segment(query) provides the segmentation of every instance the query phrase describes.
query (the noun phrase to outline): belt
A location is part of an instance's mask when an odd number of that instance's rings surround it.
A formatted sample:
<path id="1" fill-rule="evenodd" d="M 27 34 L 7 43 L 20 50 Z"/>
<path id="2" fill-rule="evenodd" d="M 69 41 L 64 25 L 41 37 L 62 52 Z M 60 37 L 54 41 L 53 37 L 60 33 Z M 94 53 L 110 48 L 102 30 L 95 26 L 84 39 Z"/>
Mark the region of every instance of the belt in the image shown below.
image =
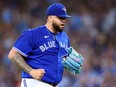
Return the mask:
<path id="1" fill-rule="evenodd" d="M 57 83 L 55 83 L 42 81 L 43 82 L 53 86 L 54 87 L 55 87 L 59 84 Z"/>
<path id="2" fill-rule="evenodd" d="M 59 84 L 55 83 L 47 82 L 45 83 L 52 85 L 54 87 L 55 87 Z"/>

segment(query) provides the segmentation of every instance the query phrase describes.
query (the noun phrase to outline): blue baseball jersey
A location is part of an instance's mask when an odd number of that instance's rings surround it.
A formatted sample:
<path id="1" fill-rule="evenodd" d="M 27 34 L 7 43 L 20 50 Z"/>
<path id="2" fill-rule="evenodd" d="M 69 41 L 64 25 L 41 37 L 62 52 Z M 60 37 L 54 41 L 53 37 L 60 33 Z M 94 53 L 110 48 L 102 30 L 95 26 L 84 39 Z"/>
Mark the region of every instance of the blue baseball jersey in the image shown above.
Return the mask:
<path id="1" fill-rule="evenodd" d="M 71 46 L 70 45 L 69 39 L 67 35 L 64 31 L 57 34 L 55 34 L 49 31 L 46 26 L 41 26 L 31 29 L 29 29 L 23 32 L 21 36 L 17 39 L 13 47 L 16 50 L 24 57 L 24 59 L 28 65 L 35 69 L 40 69 L 38 68 L 45 69 L 45 73 L 41 80 L 47 82 L 59 83 L 62 79 L 63 69 L 64 69 L 62 63 L 62 57 L 67 55 L 67 53 L 66 49 Z M 22 74 L 22 78 L 32 78 L 29 74 L 23 71 Z"/>

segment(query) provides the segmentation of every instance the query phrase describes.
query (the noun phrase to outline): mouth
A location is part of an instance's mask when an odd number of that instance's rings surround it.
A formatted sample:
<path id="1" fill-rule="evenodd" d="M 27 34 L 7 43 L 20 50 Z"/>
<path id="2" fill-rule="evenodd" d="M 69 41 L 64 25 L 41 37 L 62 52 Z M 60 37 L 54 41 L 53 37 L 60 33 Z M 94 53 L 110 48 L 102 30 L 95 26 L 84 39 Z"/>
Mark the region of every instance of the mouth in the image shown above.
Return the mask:
<path id="1" fill-rule="evenodd" d="M 64 29 L 64 25 L 62 25 L 61 28 Z"/>
<path id="2" fill-rule="evenodd" d="M 64 27 L 64 24 L 61 24 L 61 27 Z"/>

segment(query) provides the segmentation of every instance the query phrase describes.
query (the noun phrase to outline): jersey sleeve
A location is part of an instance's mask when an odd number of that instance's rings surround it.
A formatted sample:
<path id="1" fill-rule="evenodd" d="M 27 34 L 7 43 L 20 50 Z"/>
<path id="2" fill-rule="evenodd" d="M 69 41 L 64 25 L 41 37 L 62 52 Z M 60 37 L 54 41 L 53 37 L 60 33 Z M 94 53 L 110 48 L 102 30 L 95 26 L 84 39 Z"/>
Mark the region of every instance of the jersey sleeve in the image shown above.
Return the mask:
<path id="1" fill-rule="evenodd" d="M 70 46 L 70 41 L 68 37 L 68 49 Z"/>
<path id="2" fill-rule="evenodd" d="M 25 57 L 27 57 L 32 50 L 31 37 L 31 32 L 30 31 L 27 31 L 23 32 L 23 33 L 16 41 L 13 47 L 16 51 L 17 51 L 22 55 Z"/>
<path id="3" fill-rule="evenodd" d="M 67 34 L 65 32 L 66 37 L 68 41 L 68 49 L 71 45 L 70 40 Z"/>

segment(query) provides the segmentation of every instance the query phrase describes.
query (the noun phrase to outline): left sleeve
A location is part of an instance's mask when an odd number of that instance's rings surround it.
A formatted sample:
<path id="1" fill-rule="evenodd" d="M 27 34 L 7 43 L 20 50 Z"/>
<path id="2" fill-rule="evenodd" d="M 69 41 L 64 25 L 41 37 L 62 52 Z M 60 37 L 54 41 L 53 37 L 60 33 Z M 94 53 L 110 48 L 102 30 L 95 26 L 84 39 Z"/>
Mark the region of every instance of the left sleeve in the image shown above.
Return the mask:
<path id="1" fill-rule="evenodd" d="M 67 38 L 68 44 L 67 43 L 68 47 L 67 50 L 70 46 L 71 48 L 70 40 L 67 34 L 64 32 L 65 37 Z"/>
<path id="2" fill-rule="evenodd" d="M 68 39 L 68 48 L 71 47 L 69 37 Z"/>
<path id="3" fill-rule="evenodd" d="M 62 34 L 63 40 L 62 38 L 62 42 L 66 43 L 65 44 L 65 48 L 62 48 L 61 52 L 62 54 L 62 59 L 63 57 L 68 55 L 67 50 L 70 46 L 70 40 L 68 36 L 64 31 Z"/>
<path id="4" fill-rule="evenodd" d="M 22 55 L 25 57 L 27 57 L 32 50 L 31 37 L 31 32 L 29 31 L 24 31 L 26 32 L 22 32 L 24 33 L 19 37 L 15 43 L 13 48 L 17 51 Z"/>

